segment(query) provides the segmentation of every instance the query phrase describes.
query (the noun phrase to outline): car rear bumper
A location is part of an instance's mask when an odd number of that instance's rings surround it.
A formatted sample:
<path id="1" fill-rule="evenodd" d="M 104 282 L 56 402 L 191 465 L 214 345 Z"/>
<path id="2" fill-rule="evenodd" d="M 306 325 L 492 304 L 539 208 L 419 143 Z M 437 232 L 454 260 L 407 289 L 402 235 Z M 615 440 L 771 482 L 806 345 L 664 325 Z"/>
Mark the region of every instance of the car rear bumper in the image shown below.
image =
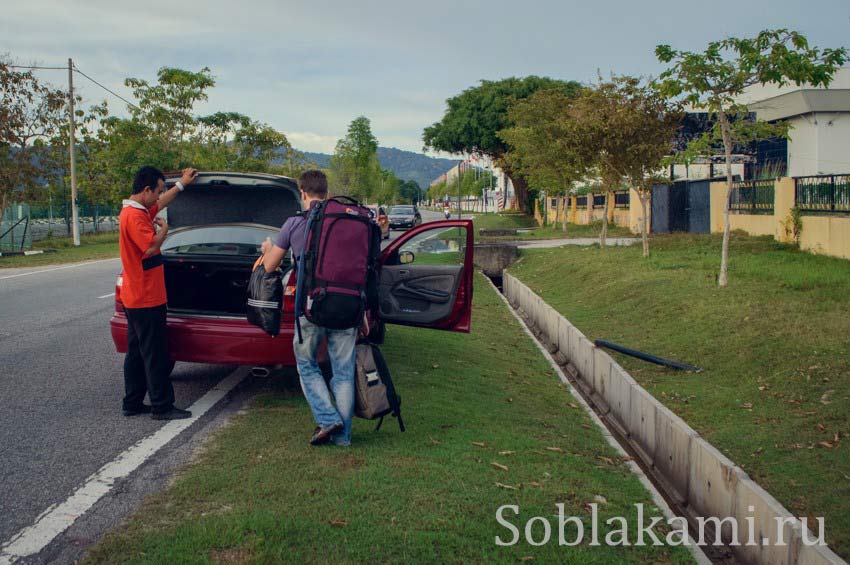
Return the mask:
<path id="1" fill-rule="evenodd" d="M 168 343 L 169 354 L 172 360 L 190 362 L 218 364 L 253 365 L 275 365 L 294 366 L 293 340 L 294 328 L 283 326 L 278 337 L 271 337 L 262 330 L 243 319 L 209 318 L 169 315 L 167 319 Z M 127 350 L 127 319 L 123 313 L 115 312 L 110 321 L 111 334 L 117 351 L 124 354 Z"/>

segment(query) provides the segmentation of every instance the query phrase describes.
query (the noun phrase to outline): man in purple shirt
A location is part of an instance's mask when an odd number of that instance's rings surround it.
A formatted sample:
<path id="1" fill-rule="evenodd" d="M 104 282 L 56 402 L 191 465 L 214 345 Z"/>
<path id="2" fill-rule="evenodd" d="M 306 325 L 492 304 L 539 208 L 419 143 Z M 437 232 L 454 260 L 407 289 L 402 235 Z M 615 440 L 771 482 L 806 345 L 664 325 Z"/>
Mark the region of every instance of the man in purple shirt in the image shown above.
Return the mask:
<path id="1" fill-rule="evenodd" d="M 310 439 L 312 446 L 330 442 L 344 446 L 351 445 L 351 422 L 354 410 L 355 343 L 357 336 L 357 328 L 341 330 L 330 329 L 315 325 L 302 316 L 300 322 L 303 342 L 299 343 L 298 336 L 294 337 L 293 346 L 302 388 L 317 425 Z M 306 211 L 304 215 L 294 216 L 286 220 L 274 242 L 267 238 L 262 247 L 265 271 L 271 272 L 278 268 L 287 250 L 291 248 L 293 259 L 297 259 L 303 254 L 306 241 Z M 303 209 L 308 212 L 314 202 L 325 200 L 328 195 L 327 178 L 321 171 L 311 170 L 303 173 L 299 179 L 299 186 Z M 329 390 L 316 358 L 317 347 L 326 336 L 328 353 L 333 373 Z M 331 390 L 336 404 L 331 400 Z"/>

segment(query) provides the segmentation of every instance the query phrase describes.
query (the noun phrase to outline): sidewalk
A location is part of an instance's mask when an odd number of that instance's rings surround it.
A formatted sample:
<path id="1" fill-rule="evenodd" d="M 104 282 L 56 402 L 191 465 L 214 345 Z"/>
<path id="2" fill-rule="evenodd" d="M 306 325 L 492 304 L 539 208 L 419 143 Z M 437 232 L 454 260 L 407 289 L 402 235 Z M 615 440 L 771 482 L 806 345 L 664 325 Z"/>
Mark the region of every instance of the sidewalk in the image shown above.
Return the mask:
<path id="1" fill-rule="evenodd" d="M 608 547 L 604 542 L 609 517 L 625 518 L 630 542 L 635 543 L 638 502 L 648 516 L 661 516 L 647 491 L 572 396 L 486 279 L 477 274 L 472 334 L 467 335 L 391 326 L 383 350 L 401 397 L 407 432 L 401 433 L 391 417 L 377 433 L 372 422 L 355 419 L 352 448 L 310 447 L 306 442 L 313 425 L 296 380 L 270 379 L 263 384 L 250 410 L 234 419 L 175 481 L 171 488 L 148 501 L 128 523 L 109 534 L 89 555 L 89 562 L 127 560 L 147 562 L 216 561 L 466 562 L 535 560 L 613 563 L 692 562 L 691 554 L 683 547 L 628 546 Z M 584 543 L 575 547 L 558 546 L 558 503 L 564 504 L 564 515 L 581 520 L 585 531 Z M 512 530 L 496 521 L 497 510 L 506 505 L 518 506 L 518 514 L 503 510 L 503 517 L 517 530 L 518 543 L 505 547 L 496 545 L 496 537 L 507 542 L 513 538 Z M 544 538 L 543 520 L 551 524 L 551 541 L 537 548 L 525 539 L 525 523 L 538 516 L 530 531 L 537 542 Z M 597 508 L 601 546 L 589 546 L 592 510 Z M 566 526 L 567 541 L 576 538 L 576 526 Z M 656 530 L 662 539 L 670 529 Z"/>
<path id="2" fill-rule="evenodd" d="M 567 245 L 586 246 L 599 245 L 599 237 L 594 238 L 573 238 L 540 240 L 517 240 L 510 242 L 517 245 L 517 247 L 526 249 L 537 248 L 550 248 L 559 247 Z M 630 238 L 616 237 L 606 239 L 606 245 L 611 246 L 628 246 L 640 243 L 640 238 Z"/>

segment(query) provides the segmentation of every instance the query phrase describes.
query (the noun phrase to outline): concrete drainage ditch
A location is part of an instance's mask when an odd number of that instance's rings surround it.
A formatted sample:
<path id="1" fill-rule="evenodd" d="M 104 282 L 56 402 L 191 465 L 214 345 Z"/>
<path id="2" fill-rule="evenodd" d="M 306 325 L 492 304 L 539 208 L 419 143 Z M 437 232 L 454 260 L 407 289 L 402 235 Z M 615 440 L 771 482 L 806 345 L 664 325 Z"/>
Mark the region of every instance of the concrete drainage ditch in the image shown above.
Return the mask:
<path id="1" fill-rule="evenodd" d="M 484 270 L 543 346 L 561 366 L 568 379 L 619 443 L 651 480 L 675 513 L 686 518 L 694 533 L 702 527 L 707 540 L 714 541 L 714 531 L 704 521 L 710 518 L 719 519 L 720 534 L 725 546 L 700 546 L 711 560 L 717 562 L 741 561 L 751 563 L 780 564 L 845 563 L 825 545 L 810 545 L 817 536 L 804 529 L 804 524 L 752 480 L 748 475 L 636 382 L 615 360 L 585 337 L 582 333 L 519 280 L 504 272 L 496 272 Z M 733 518 L 738 527 L 739 545 L 733 545 L 733 523 L 726 518 Z M 508 250 L 492 254 L 502 260 L 510 256 Z"/>

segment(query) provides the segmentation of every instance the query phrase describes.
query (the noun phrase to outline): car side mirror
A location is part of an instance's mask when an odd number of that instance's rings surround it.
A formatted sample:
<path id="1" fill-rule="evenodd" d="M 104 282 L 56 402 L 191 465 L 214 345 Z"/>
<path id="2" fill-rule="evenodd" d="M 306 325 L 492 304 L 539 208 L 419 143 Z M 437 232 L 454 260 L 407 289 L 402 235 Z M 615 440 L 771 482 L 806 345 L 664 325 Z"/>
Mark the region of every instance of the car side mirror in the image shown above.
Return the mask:
<path id="1" fill-rule="evenodd" d="M 399 253 L 399 264 L 408 264 L 413 263 L 415 256 L 413 252 L 409 251 L 403 251 Z"/>

